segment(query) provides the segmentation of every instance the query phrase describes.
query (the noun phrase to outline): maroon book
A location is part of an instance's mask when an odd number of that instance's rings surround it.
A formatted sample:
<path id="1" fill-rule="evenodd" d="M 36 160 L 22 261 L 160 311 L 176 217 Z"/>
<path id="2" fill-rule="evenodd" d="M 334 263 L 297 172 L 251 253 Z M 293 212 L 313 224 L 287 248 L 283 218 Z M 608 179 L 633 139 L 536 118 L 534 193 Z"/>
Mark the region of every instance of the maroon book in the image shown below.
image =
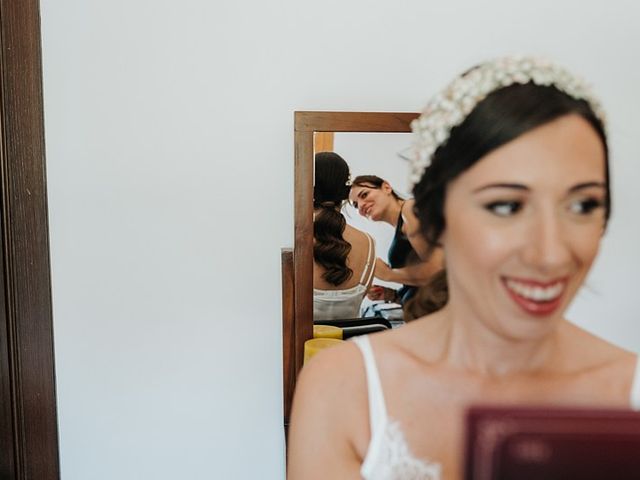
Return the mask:
<path id="1" fill-rule="evenodd" d="M 555 408 L 473 407 L 467 414 L 466 423 L 465 480 L 640 480 L 640 413 L 628 410 L 602 410 Z"/>

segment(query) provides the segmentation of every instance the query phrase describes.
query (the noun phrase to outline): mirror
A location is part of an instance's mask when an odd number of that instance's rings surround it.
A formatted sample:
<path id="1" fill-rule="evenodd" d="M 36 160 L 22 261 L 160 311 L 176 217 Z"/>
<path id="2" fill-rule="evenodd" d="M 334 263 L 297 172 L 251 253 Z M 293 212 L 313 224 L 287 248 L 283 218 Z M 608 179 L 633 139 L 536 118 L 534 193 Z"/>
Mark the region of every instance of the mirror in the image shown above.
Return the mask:
<path id="1" fill-rule="evenodd" d="M 350 276 L 339 284 L 325 280 L 327 269 L 314 261 L 314 321 L 367 317 L 384 318 L 393 322 L 402 322 L 402 306 L 395 300 L 371 299 L 366 295 L 368 286 L 372 293 L 382 291 L 379 287 L 385 287 L 392 294 L 402 288 L 402 284 L 375 278 L 374 271 L 376 256 L 388 263 L 393 254 L 390 249 L 396 233 L 397 215 L 392 219 L 395 224 L 376 219 L 366 218 L 354 207 L 356 203 L 344 200 L 339 212 L 346 224 L 343 236 L 351 247 L 345 259 L 352 272 Z M 315 177 L 314 186 L 315 192 L 328 197 L 335 196 L 337 184 L 335 175 L 323 175 L 330 163 L 347 164 L 351 181 L 361 176 L 375 175 L 388 182 L 401 199 L 409 198 L 408 185 L 408 164 L 403 154 L 411 144 L 411 133 L 333 132 L 317 132 L 314 136 Z M 322 244 L 336 248 L 337 244 L 332 235 Z M 324 210 L 315 204 L 314 211 L 316 221 Z M 325 239 L 328 232 L 321 227 L 326 224 L 316 222 L 316 227 L 325 233 Z M 334 152 L 339 158 L 324 152 Z M 331 220 L 339 221 L 337 216 L 333 215 Z M 329 208 L 335 212 L 339 206 L 339 202 L 335 208 Z M 359 192 L 357 185 L 352 192 Z M 324 221 L 328 221 L 325 214 Z"/>
<path id="2" fill-rule="evenodd" d="M 313 203 L 314 137 L 317 132 L 392 133 L 410 133 L 410 122 L 417 117 L 418 113 L 368 112 L 310 112 L 295 112 L 294 219 L 295 231 L 293 256 L 283 256 L 283 279 L 292 279 L 282 283 L 289 287 L 283 290 L 283 298 L 291 299 L 291 309 L 288 301 L 284 303 L 283 307 L 283 343 L 284 375 L 283 380 L 285 425 L 287 425 L 291 401 L 297 375 L 303 364 L 304 342 L 313 337 Z"/>

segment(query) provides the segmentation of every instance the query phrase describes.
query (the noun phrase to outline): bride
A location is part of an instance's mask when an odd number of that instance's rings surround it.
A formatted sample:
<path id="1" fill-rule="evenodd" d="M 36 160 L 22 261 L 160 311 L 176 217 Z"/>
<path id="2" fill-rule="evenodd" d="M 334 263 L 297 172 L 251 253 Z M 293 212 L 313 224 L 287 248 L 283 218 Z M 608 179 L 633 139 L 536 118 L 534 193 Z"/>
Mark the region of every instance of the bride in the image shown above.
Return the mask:
<path id="1" fill-rule="evenodd" d="M 443 247 L 449 301 L 438 311 L 395 330 L 366 337 L 322 353 L 302 369 L 294 401 L 289 438 L 289 479 L 459 479 L 462 475 L 463 414 L 471 404 L 531 405 L 640 408 L 640 376 L 637 356 L 587 332 L 565 319 L 564 314 L 582 284 L 596 256 L 611 211 L 607 144 L 602 107 L 580 80 L 558 66 L 533 58 L 502 58 L 476 66 L 455 80 L 430 102 L 412 126 L 416 137 L 415 158 L 412 165 L 415 207 L 422 234 L 431 248 Z"/>

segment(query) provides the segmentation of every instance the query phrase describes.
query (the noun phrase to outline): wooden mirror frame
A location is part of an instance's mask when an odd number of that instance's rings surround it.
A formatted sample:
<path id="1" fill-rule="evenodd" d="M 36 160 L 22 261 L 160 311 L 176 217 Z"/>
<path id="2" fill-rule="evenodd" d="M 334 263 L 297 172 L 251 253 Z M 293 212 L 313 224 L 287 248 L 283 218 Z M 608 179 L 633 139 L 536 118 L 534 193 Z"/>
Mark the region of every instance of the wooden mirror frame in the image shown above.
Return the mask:
<path id="1" fill-rule="evenodd" d="M 288 424 L 289 416 L 296 378 L 303 364 L 304 342 L 313 336 L 313 183 L 314 161 L 314 136 L 315 132 L 405 133 L 410 132 L 410 122 L 417 117 L 418 113 L 368 112 L 330 112 L 298 111 L 294 113 L 295 131 L 294 202 L 294 218 L 295 230 L 293 255 L 289 252 L 283 252 L 282 260 L 283 270 L 283 318 L 284 406 L 285 428 Z M 287 289 L 293 290 L 291 294 L 287 294 Z"/>
<path id="2" fill-rule="evenodd" d="M 4 480 L 59 480 L 58 441 L 54 365 L 46 184 L 39 5 L 37 0 L 0 0 L 0 477 Z"/>

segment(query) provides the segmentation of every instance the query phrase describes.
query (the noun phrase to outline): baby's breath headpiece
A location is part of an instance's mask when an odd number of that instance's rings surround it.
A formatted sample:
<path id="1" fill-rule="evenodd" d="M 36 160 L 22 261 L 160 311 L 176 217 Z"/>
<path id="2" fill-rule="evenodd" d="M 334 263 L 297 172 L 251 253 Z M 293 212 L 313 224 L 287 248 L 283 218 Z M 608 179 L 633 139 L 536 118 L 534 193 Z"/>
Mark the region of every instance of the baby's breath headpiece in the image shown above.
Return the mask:
<path id="1" fill-rule="evenodd" d="M 600 103 L 593 95 L 588 85 L 565 69 L 543 58 L 526 56 L 499 58 L 480 65 L 457 78 L 442 91 L 430 100 L 420 116 L 410 124 L 414 135 L 414 151 L 411 157 L 409 182 L 411 186 L 419 182 L 431 161 L 436 150 L 447 141 L 453 128 L 461 124 L 480 102 L 493 92 L 513 84 L 525 84 L 531 82 L 536 85 L 545 86 L 552 85 L 573 98 L 587 101 L 598 118 L 605 124 L 605 115 Z"/>

